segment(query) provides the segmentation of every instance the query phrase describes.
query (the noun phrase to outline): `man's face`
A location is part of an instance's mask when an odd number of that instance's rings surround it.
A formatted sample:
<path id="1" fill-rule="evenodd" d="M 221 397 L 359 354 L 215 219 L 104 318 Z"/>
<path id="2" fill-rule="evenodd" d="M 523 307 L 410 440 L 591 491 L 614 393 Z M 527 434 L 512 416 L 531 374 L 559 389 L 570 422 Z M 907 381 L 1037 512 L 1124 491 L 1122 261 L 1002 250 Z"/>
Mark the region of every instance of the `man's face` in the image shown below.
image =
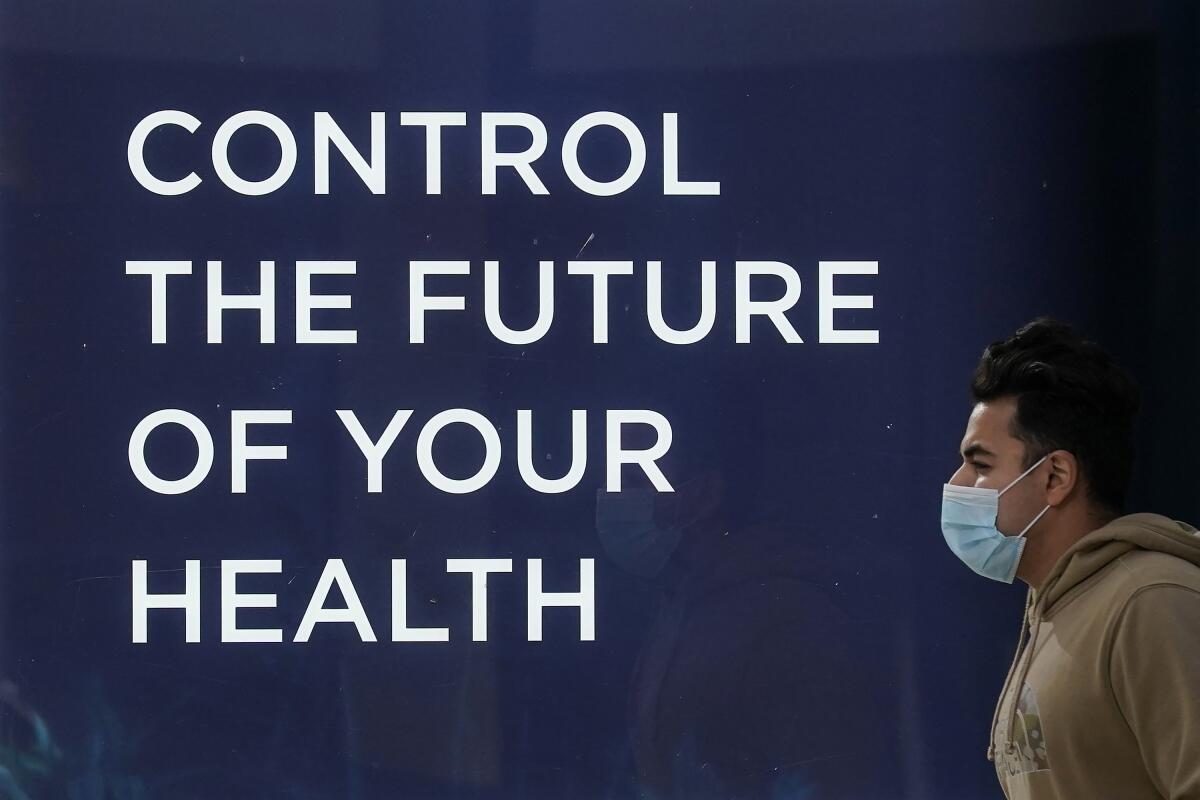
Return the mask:
<path id="1" fill-rule="evenodd" d="M 1011 422 L 1016 412 L 1016 398 L 1004 397 L 991 401 L 978 403 L 971 412 L 960 448 L 963 463 L 948 481 L 954 485 L 993 488 L 1002 491 L 1027 468 L 1022 464 L 1026 445 L 1009 434 Z M 1049 464 L 1044 462 L 1001 496 L 997 527 L 1002 533 L 1018 532 L 1045 506 L 1045 480 L 1039 482 L 1038 476 Z"/>

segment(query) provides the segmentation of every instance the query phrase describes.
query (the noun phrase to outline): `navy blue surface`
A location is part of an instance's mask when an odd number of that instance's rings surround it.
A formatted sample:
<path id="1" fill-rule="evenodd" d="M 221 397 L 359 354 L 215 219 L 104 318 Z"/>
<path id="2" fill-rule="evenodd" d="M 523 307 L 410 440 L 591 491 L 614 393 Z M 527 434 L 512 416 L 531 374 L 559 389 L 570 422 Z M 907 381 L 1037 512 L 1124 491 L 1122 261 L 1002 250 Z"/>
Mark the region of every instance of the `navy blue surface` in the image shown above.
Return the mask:
<path id="1" fill-rule="evenodd" d="M 116 798 L 997 798 L 986 727 L 1018 630 L 1022 592 L 979 579 L 953 558 L 937 529 L 940 486 L 957 467 L 970 371 L 985 345 L 1042 312 L 1073 321 L 1130 367 L 1147 392 L 1132 509 L 1200 517 L 1188 448 L 1200 445 L 1189 417 L 1196 387 L 1195 10 L 1184 3 L 1121 11 L 1123 4 L 1078 3 L 1048 19 L 1041 5 L 931 3 L 888 13 L 868 3 L 498 3 L 452 8 L 444 4 L 120 3 L 120 10 L 3 0 L 0 75 L 0 679 L 26 717 L 5 711 L 8 742 L 35 711 L 59 747 L 31 797 Z M 654 579 L 626 574 L 604 556 L 594 525 L 595 488 L 603 484 L 603 411 L 650 407 L 673 422 L 672 482 L 717 475 L 725 489 L 712 516 Z M 288 186 L 266 197 L 241 197 L 221 186 L 206 160 L 213 130 L 231 114 L 257 107 L 282 117 L 297 135 L 300 162 Z M 208 481 L 186 496 L 156 496 L 135 481 L 125 456 L 130 431 L 146 413 L 173 406 L 194 412 L 213 430 L 217 457 Z M 418 427 L 438 410 L 472 407 L 499 425 L 505 460 L 489 487 L 468 496 L 445 495 L 423 482 L 413 457 Z M 651 156 L 639 185 L 618 197 L 588 197 L 568 183 L 555 154 L 568 125 L 594 110 L 618 111 L 640 124 Z M 479 193 L 479 112 L 528 111 L 546 122 L 551 144 L 537 168 L 551 195 L 534 196 L 509 172 L 493 198 Z M 787 345 L 765 324 L 748 345 L 734 345 L 734 260 L 782 260 L 799 271 L 805 291 L 789 316 L 805 343 Z M 185 645 L 180 613 L 152 612 L 148 645 L 129 643 L 130 560 L 177 571 L 189 557 L 203 562 L 202 643 Z M 330 196 L 312 194 L 312 112 L 329 111 L 356 143 L 366 140 L 369 111 L 388 112 L 388 193 L 374 197 L 336 157 Z M 317 285 L 353 294 L 353 310 L 324 318 L 358 328 L 358 345 L 295 345 L 291 273 L 296 259 L 355 259 L 358 276 Z M 515 410 L 532 409 L 540 448 L 566 468 L 570 409 L 589 410 L 589 469 L 577 490 L 543 497 L 523 485 L 516 468 Z M 192 112 L 205 126 L 156 149 L 152 168 L 170 176 L 195 169 L 206 182 L 185 197 L 155 197 L 133 181 L 124 156 L 130 130 L 146 114 L 166 107 Z M 223 345 L 205 343 L 204 260 L 222 259 L 229 291 L 257 291 L 259 258 L 277 261 L 277 344 L 259 345 L 254 314 L 227 314 Z M 242 612 L 245 622 L 284 628 L 283 645 L 220 643 L 219 560 L 279 557 L 283 574 L 243 578 L 244 591 L 277 592 L 279 609 Z M 663 260 L 669 321 L 693 319 L 701 259 L 719 262 L 718 323 L 702 344 L 674 348 L 655 340 L 645 320 L 645 260 Z M 525 640 L 525 558 L 544 558 L 547 588 L 575 588 L 579 558 L 596 558 L 596 641 L 579 642 L 576 611 L 549 609 L 544 642 Z M 320 626 L 308 644 L 290 642 L 326 558 L 344 558 L 381 641 L 361 644 L 350 626 Z M 514 327 L 533 319 L 537 260 L 557 264 L 556 322 L 543 341 L 517 348 L 495 342 L 483 324 L 483 259 L 510 269 L 501 307 Z M 818 343 L 817 265 L 820 260 L 878 260 L 878 276 L 839 279 L 838 292 L 874 294 L 874 309 L 838 312 L 838 326 L 880 330 L 878 346 Z M 290 448 L 287 462 L 252 462 L 247 494 L 229 493 L 229 409 L 292 408 L 293 424 L 268 435 Z M 407 344 L 407 262 L 415 259 L 470 259 L 472 277 L 430 283 L 466 294 L 466 312 L 429 314 L 426 345 Z M 399 407 L 416 410 L 386 464 L 383 494 L 367 494 L 362 458 L 333 413 L 349 407 L 376 433 Z M 191 259 L 194 276 L 172 280 L 168 344 L 151 346 L 147 280 L 124 275 L 126 259 Z M 612 283 L 609 344 L 592 344 L 590 282 L 564 273 L 582 247 L 582 258 L 635 260 L 636 277 Z M 489 642 L 471 642 L 468 579 L 443 572 L 446 557 L 514 558 L 514 573 L 491 579 Z M 413 624 L 450 626 L 447 644 L 389 643 L 388 559 L 408 558 Z M 443 195 L 425 196 L 423 131 L 399 126 L 400 111 L 466 111 L 469 126 L 444 132 Z M 721 180 L 720 197 L 662 197 L 659 120 L 678 111 L 684 178 Z M 247 132 L 232 154 L 247 176 L 269 172 L 274 145 Z M 164 433 L 149 458 L 164 475 L 185 471 L 195 450 Z M 464 476 L 479 463 L 477 442 L 448 435 L 437 454 Z M 582 157 L 598 176 L 619 172 L 626 151 L 599 136 Z M 152 591 L 181 590 L 182 572 L 153 573 Z"/>

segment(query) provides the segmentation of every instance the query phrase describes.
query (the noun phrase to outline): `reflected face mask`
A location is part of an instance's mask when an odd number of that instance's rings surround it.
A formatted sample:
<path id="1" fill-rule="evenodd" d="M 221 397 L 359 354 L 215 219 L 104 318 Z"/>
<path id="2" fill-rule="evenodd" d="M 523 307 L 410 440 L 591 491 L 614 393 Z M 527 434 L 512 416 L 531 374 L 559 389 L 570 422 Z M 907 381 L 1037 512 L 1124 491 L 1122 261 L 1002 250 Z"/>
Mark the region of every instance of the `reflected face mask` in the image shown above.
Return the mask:
<path id="1" fill-rule="evenodd" d="M 620 567 L 631 574 L 646 578 L 654 577 L 663 569 L 680 542 L 684 530 L 696 520 L 684 521 L 681 517 L 678 491 L 669 499 L 675 504 L 671 523 L 660 524 L 654 511 L 662 493 L 653 488 L 626 488 L 611 494 L 602 488 L 597 490 L 595 523 L 600 542 L 607 556 Z M 679 489 L 690 486 L 693 481 L 686 481 Z"/>
<path id="2" fill-rule="evenodd" d="M 967 566 L 982 576 L 1006 583 L 1012 583 L 1027 540 L 1025 534 L 1051 506 L 1047 504 L 1017 536 L 1007 536 L 996 528 L 999 506 L 999 497 L 1044 461 L 1048 454 L 1040 459 L 1003 489 L 953 485 L 946 482 L 943 487 L 941 515 L 941 528 L 947 545 Z"/>

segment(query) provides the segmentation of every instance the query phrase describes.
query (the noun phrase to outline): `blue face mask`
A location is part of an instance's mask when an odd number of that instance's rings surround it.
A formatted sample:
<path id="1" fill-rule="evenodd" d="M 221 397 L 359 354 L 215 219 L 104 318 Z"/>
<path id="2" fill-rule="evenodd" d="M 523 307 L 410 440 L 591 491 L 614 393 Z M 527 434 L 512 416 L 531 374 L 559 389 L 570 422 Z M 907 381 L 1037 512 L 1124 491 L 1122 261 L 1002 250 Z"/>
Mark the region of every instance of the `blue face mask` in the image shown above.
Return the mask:
<path id="1" fill-rule="evenodd" d="M 984 577 L 1011 584 L 1015 578 L 1018 565 L 1026 543 L 1025 534 L 1051 506 L 1047 505 L 1017 536 L 1007 536 L 996 528 L 999 506 L 999 497 L 1044 461 L 1048 453 L 1001 490 L 984 487 L 959 486 L 946 483 L 943 487 L 941 518 L 941 528 L 948 546 L 967 566 Z"/>

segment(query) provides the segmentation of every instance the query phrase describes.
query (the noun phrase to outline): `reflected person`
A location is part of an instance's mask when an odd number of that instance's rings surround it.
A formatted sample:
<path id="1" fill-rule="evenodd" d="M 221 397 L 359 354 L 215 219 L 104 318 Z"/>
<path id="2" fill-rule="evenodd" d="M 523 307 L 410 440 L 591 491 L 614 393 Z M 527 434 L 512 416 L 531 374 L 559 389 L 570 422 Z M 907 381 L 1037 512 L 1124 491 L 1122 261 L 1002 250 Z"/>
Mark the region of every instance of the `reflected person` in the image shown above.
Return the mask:
<path id="1" fill-rule="evenodd" d="M 673 450 L 657 462 L 676 490 L 659 493 L 640 471 L 617 492 L 597 492 L 596 524 L 603 550 L 614 565 L 651 583 L 656 593 L 653 617 L 632 673 L 628 711 L 631 747 L 640 797 L 659 799 L 806 797 L 879 797 L 868 792 L 870 721 L 879 708 L 866 681 L 863 658 L 870 650 L 855 644 L 855 625 L 831 588 L 833 571 L 822 548 L 793 527 L 752 518 L 745 504 L 731 503 L 729 477 L 722 457 L 690 461 Z"/>

